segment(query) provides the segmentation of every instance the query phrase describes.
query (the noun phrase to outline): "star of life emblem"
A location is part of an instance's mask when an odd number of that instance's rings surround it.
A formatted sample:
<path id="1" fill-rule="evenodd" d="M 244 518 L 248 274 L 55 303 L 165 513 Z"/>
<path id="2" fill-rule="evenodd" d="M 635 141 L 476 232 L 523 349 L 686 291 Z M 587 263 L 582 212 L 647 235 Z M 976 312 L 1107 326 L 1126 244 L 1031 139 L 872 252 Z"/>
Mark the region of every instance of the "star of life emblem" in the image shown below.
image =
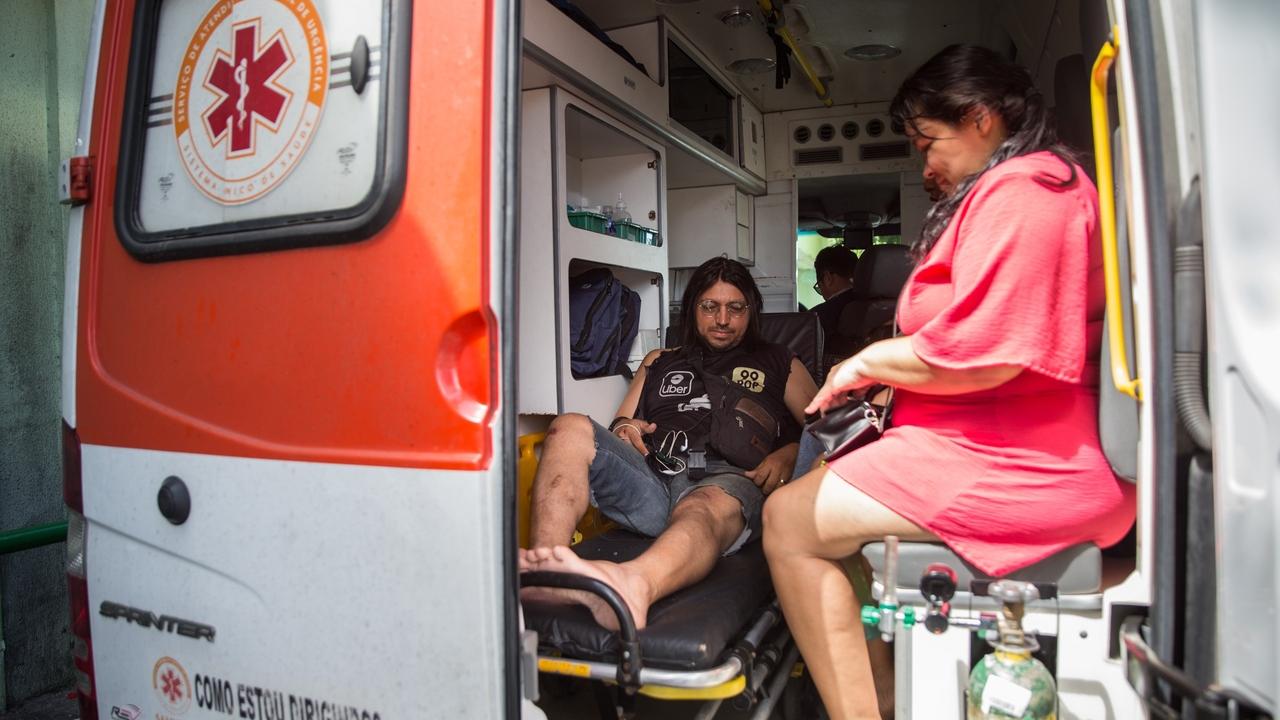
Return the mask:
<path id="1" fill-rule="evenodd" d="M 191 180 L 202 193 L 220 204 L 235 205 L 251 202 L 274 190 L 300 162 L 318 127 L 328 87 L 329 57 L 323 24 L 312 0 L 218 0 L 199 23 L 180 61 L 174 97 L 174 131 L 181 162 Z"/>
<path id="2" fill-rule="evenodd" d="M 152 685 L 158 699 L 166 710 L 171 714 L 178 715 L 184 714 L 191 704 L 193 692 L 189 677 L 186 671 L 178 661 L 170 657 L 163 657 L 155 663 L 152 674 Z"/>

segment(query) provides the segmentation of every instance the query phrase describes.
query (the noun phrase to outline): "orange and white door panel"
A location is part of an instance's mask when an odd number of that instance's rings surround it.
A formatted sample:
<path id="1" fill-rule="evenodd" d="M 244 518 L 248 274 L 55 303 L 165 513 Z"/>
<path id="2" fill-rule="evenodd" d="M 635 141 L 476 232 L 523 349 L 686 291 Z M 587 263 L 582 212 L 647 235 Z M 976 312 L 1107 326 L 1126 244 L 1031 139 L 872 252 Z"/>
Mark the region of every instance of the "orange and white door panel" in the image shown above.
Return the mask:
<path id="1" fill-rule="evenodd" d="M 75 328 L 64 377 L 68 496 L 83 562 L 71 574 L 81 688 L 99 717 L 390 718 L 507 716 L 516 705 L 515 613 L 505 443 L 503 336 L 505 265 L 509 59 L 517 27 L 506 4 L 328 0 L 108 0 L 101 6 L 97 69 L 89 75 L 92 193 L 72 227 L 68 322 Z M 85 597 L 75 601 L 77 572 Z"/>

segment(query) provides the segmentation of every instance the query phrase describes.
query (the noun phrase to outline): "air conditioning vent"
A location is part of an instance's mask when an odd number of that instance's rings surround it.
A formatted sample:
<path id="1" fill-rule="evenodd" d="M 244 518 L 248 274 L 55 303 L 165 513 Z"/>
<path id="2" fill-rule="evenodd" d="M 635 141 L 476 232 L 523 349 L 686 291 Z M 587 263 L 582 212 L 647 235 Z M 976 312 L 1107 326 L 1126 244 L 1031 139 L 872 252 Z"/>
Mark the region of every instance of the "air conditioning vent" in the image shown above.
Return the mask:
<path id="1" fill-rule="evenodd" d="M 839 147 L 831 147 L 808 150 L 800 150 L 795 152 L 795 165 L 830 164 L 843 162 L 843 149 Z"/>
<path id="2" fill-rule="evenodd" d="M 866 129 L 869 136 L 874 137 L 878 137 L 884 132 L 884 125 L 883 121 L 877 118 L 874 118 L 866 123 Z"/>
<path id="3" fill-rule="evenodd" d="M 795 128 L 793 135 L 794 139 L 797 144 L 802 144 L 807 143 L 811 136 L 811 130 L 806 126 L 801 125 Z"/>
<path id="4" fill-rule="evenodd" d="M 874 160 L 899 159 L 909 157 L 909 144 L 904 141 L 892 142 L 859 145 L 859 156 L 861 161 Z"/>
<path id="5" fill-rule="evenodd" d="M 860 129 L 858 124 L 854 121 L 847 121 L 842 126 L 841 133 L 844 138 L 851 140 L 857 137 Z"/>
<path id="6" fill-rule="evenodd" d="M 891 131 L 896 135 L 902 136 L 905 135 L 905 126 L 903 121 L 898 118 L 891 118 Z"/>
<path id="7" fill-rule="evenodd" d="M 829 142 L 834 138 L 835 132 L 834 127 L 829 124 L 823 124 L 818 129 L 818 137 L 821 142 Z"/>

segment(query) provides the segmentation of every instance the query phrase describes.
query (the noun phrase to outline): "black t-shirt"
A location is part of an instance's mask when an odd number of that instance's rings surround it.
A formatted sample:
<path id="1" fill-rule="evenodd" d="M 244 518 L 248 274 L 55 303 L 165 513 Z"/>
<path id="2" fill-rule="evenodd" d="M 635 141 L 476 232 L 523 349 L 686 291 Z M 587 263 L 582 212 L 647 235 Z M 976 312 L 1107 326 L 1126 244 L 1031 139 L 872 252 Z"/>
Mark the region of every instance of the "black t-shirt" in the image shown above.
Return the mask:
<path id="1" fill-rule="evenodd" d="M 689 358 L 689 349 L 682 347 L 662 352 L 647 370 L 636 413 L 637 417 L 658 426 L 652 438 L 653 443 L 661 442 L 668 432 L 680 430 L 686 432 L 691 448 L 701 448 L 710 429 L 710 401 L 702 380 Z M 759 343 L 750 348 L 740 345 L 722 353 L 703 348 L 703 370 L 728 378 L 751 393 L 779 423 L 780 435 L 772 450 L 797 440 L 800 428 L 785 405 L 785 391 L 794 354 L 786 346 L 770 343 Z"/>

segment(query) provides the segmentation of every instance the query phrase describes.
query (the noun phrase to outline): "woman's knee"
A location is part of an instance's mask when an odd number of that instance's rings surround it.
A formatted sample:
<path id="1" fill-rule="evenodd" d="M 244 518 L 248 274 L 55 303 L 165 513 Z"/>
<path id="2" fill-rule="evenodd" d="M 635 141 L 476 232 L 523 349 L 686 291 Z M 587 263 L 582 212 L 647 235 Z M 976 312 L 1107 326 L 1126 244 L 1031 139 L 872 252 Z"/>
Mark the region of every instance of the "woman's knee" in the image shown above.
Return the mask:
<path id="1" fill-rule="evenodd" d="M 797 549 L 797 538 L 807 533 L 802 524 L 805 517 L 802 500 L 802 494 L 794 485 L 782 485 L 766 498 L 762 513 L 763 544 L 767 555 L 773 556 Z"/>

